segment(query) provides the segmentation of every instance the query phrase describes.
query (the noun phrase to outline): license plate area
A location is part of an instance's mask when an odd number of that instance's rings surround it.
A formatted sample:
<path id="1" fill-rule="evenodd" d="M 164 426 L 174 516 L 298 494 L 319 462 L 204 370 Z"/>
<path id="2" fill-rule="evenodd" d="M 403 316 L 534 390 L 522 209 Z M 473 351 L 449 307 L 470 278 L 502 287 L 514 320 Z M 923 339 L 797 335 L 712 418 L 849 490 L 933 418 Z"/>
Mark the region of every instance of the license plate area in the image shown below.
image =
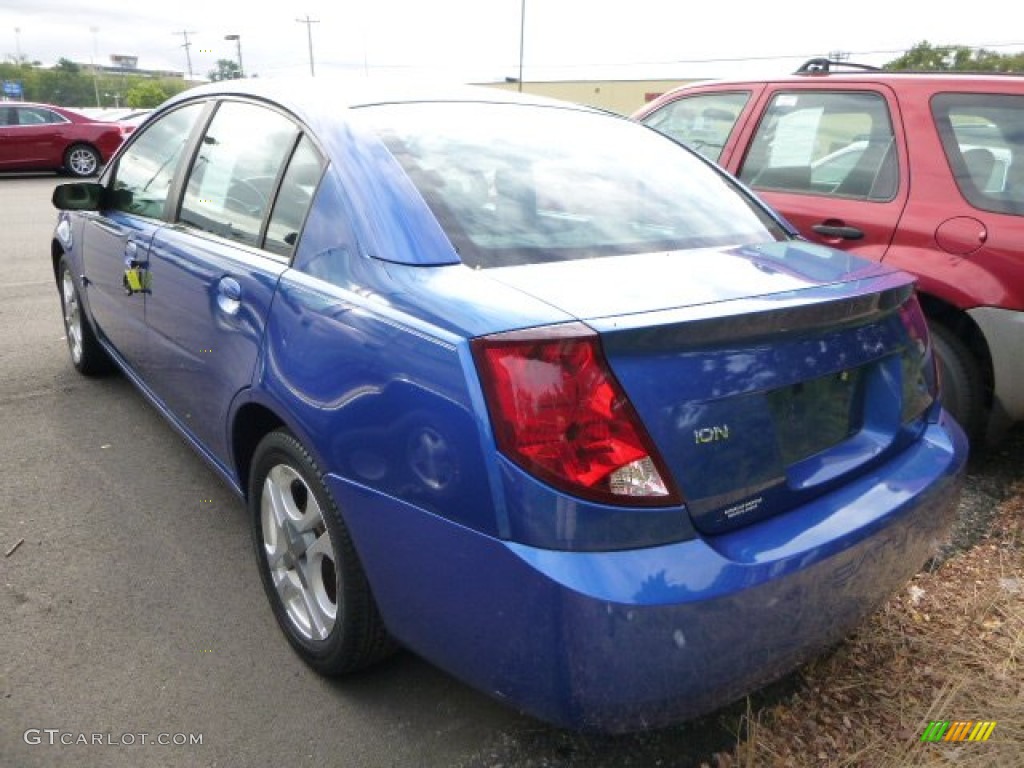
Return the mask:
<path id="1" fill-rule="evenodd" d="M 791 466 L 837 445 L 861 430 L 863 426 L 865 366 L 841 371 L 776 389 L 766 394 L 774 425 L 781 459 L 785 466 Z"/>

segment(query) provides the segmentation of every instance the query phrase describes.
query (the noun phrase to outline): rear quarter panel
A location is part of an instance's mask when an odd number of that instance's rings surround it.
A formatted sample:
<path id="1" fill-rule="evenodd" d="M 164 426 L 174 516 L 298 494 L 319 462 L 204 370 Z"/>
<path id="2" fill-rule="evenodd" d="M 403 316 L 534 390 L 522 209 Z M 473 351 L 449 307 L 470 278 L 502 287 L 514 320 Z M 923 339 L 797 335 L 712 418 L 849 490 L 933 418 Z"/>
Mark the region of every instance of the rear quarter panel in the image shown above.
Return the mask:
<path id="1" fill-rule="evenodd" d="M 488 534 L 496 534 L 505 527 L 496 519 L 481 442 L 482 431 L 475 383 L 471 388 L 471 361 L 466 340 L 412 316 L 375 307 L 367 297 L 291 270 L 282 277 L 267 325 L 264 358 L 256 388 L 258 397 L 267 398 L 286 414 L 320 463 L 322 470 Z"/>

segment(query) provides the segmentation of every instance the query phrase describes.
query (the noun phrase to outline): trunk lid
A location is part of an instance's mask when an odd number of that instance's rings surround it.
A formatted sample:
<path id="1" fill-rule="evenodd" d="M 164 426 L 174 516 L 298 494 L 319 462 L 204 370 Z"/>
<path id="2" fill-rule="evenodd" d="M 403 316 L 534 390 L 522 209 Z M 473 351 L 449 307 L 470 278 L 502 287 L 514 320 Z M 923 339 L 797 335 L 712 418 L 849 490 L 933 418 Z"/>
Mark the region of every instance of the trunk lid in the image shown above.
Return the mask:
<path id="1" fill-rule="evenodd" d="M 910 276 L 833 251 L 799 243 L 780 243 L 748 248 L 643 257 L 654 264 L 617 259 L 595 260 L 587 265 L 585 284 L 540 279 L 539 274 L 557 275 L 566 264 L 504 269 L 499 279 L 569 312 L 598 332 L 610 366 L 634 406 L 682 493 L 694 525 L 705 534 L 719 533 L 791 509 L 883 461 L 918 437 L 931 402 L 930 356 Z M 917 320 L 907 321 L 908 306 Z"/>
<path id="2" fill-rule="evenodd" d="M 701 249 L 598 258 L 583 262 L 576 260 L 487 269 L 480 273 L 546 302 L 582 320 L 709 304 L 759 296 L 767 296 L 885 273 L 893 270 L 847 253 L 799 241 L 785 241 L 723 249 Z"/>

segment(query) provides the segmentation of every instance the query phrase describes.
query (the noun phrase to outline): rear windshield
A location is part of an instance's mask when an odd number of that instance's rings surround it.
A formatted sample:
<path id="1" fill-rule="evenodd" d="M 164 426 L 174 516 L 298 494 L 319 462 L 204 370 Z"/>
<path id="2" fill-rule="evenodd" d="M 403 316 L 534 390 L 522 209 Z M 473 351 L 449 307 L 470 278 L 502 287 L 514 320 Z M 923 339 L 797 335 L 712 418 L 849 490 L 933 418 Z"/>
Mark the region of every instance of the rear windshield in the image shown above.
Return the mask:
<path id="1" fill-rule="evenodd" d="M 786 239 L 786 232 L 758 205 L 741 192 L 732 181 L 666 137 L 622 118 L 565 108 L 481 103 L 428 103 L 373 106 L 359 110 L 409 176 L 447 234 L 465 264 L 485 268 L 616 255 L 744 244 Z"/>

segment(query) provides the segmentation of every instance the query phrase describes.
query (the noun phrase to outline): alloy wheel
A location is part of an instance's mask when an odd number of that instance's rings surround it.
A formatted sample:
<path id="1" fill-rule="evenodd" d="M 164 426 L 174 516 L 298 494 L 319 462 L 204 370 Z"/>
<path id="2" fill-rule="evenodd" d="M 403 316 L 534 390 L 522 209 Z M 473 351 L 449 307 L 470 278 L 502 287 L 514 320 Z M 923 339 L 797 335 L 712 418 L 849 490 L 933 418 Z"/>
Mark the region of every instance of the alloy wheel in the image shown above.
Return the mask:
<path id="1" fill-rule="evenodd" d="M 78 147 L 71 150 L 68 155 L 68 166 L 72 173 L 77 176 L 89 176 L 94 175 L 98 167 L 98 161 L 96 155 L 91 149 L 84 147 Z"/>
<path id="2" fill-rule="evenodd" d="M 64 322 L 67 340 L 73 361 L 77 364 L 81 362 L 83 349 L 81 313 L 76 289 L 70 272 L 66 268 L 62 275 L 62 293 L 64 313 Z"/>
<path id="3" fill-rule="evenodd" d="M 269 471 L 265 479 L 260 503 L 264 553 L 272 582 L 290 621 L 299 634 L 308 640 L 325 640 L 331 632 L 337 618 L 337 595 L 338 591 L 336 557 L 320 506 L 308 484 L 296 470 L 287 464 L 277 464 Z"/>

